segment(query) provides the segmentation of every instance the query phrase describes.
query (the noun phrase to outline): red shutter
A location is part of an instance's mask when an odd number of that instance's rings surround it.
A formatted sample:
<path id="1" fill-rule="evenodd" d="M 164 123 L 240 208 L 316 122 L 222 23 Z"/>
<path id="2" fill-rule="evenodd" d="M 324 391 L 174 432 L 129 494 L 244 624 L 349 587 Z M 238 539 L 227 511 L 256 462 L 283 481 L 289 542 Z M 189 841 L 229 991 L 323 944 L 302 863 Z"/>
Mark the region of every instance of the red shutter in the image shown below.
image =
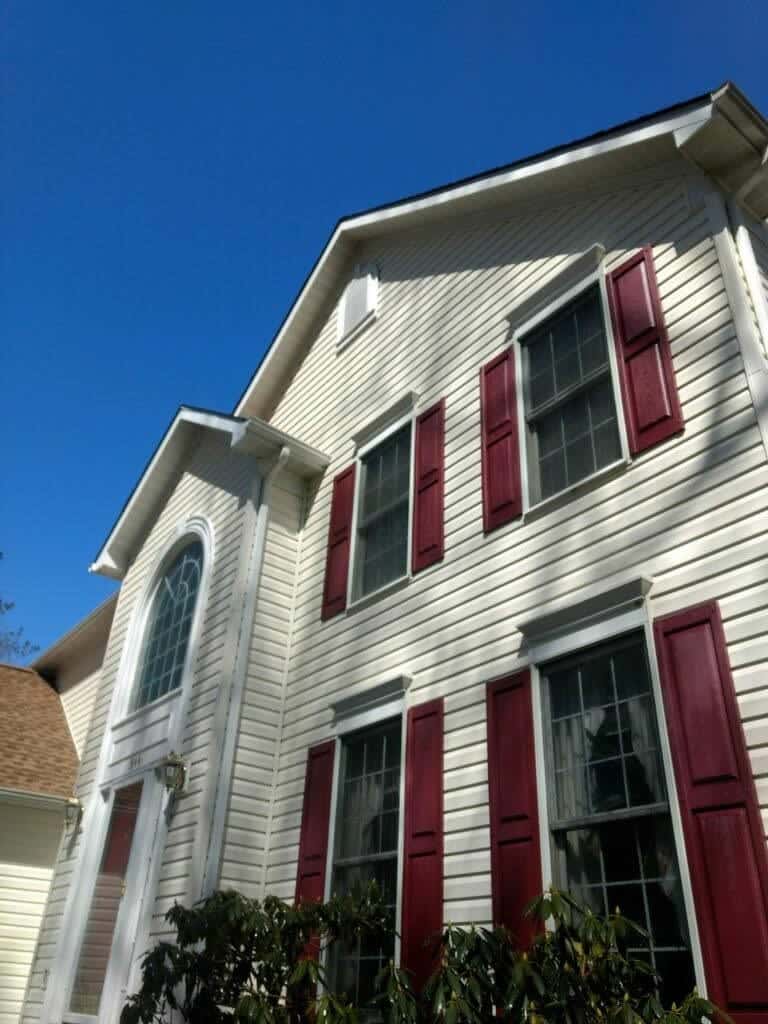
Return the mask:
<path id="1" fill-rule="evenodd" d="M 415 445 L 415 481 L 412 566 L 414 573 L 442 560 L 444 552 L 444 426 L 445 404 L 442 400 L 416 418 Z"/>
<path id="2" fill-rule="evenodd" d="M 481 369 L 482 469 L 484 531 L 488 532 L 522 515 L 522 496 L 518 439 L 514 360 L 513 351 L 509 349 L 492 360 Z"/>
<path id="3" fill-rule="evenodd" d="M 526 671 L 492 682 L 487 689 L 488 776 L 489 784 L 493 922 L 508 927 L 523 948 L 529 944 L 537 929 L 536 923 L 522 914 L 526 905 L 541 893 L 542 883 L 530 671 Z"/>
<path id="4" fill-rule="evenodd" d="M 353 464 L 335 477 L 333 483 L 324 589 L 321 616 L 324 621 L 346 609 L 349 564 L 350 556 L 355 478 L 355 464 Z"/>
<path id="5" fill-rule="evenodd" d="M 413 984 L 420 989 L 437 965 L 435 954 L 443 923 L 443 700 L 438 699 L 410 709 L 408 715 L 406 757 L 405 826 L 401 964 L 412 973 Z"/>
<path id="6" fill-rule="evenodd" d="M 768 856 L 751 768 L 739 714 L 718 605 L 714 601 L 655 621 L 654 628 L 674 767 L 709 997 L 740 1024 L 766 1024 L 768 1020 Z"/>
<path id="7" fill-rule="evenodd" d="M 659 298 L 651 248 L 647 247 L 609 274 L 607 282 L 630 451 L 634 456 L 682 431 L 684 424 L 673 369 L 670 349 Z"/>
<path id="8" fill-rule="evenodd" d="M 296 902 L 318 901 L 324 899 L 326 861 L 327 857 L 335 744 L 332 740 L 311 748 L 308 752 L 302 813 L 296 892 Z"/>

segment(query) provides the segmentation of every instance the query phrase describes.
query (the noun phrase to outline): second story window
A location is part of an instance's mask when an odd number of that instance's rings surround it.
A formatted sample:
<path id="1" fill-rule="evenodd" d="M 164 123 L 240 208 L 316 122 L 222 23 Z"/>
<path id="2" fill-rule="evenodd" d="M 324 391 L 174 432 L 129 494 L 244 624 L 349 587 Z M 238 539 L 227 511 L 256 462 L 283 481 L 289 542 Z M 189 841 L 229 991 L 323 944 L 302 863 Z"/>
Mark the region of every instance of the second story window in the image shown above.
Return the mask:
<path id="1" fill-rule="evenodd" d="M 410 504 L 411 500 L 411 465 L 412 425 L 410 421 L 361 455 L 356 532 L 355 557 L 354 598 L 360 598 L 407 574 L 408 568 Z"/>
<path id="2" fill-rule="evenodd" d="M 526 448 L 531 502 L 536 503 L 561 491 L 621 458 L 622 452 L 602 304 L 599 287 L 594 285 L 520 338 L 523 363 Z"/>
<path id="3" fill-rule="evenodd" d="M 202 574 L 203 548 L 199 541 L 193 541 L 183 548 L 161 576 L 151 606 L 141 654 L 134 708 L 140 708 L 179 688 L 185 664 L 193 619 Z"/>

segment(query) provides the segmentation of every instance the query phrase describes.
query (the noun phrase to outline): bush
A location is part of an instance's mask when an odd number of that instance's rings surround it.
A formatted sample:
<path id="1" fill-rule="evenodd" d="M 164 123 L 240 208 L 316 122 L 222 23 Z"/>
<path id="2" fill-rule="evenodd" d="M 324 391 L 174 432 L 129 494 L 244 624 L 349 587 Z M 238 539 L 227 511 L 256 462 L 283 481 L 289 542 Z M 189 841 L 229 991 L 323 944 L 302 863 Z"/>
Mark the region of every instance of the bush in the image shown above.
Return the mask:
<path id="1" fill-rule="evenodd" d="M 122 1010 L 121 1024 L 151 1024 L 164 1020 L 211 1024 L 227 1021 L 254 1024 L 355 1024 L 373 1011 L 387 1024 L 497 1024 L 500 1018 L 512 1024 L 695 1024 L 720 1012 L 693 991 L 679 1007 L 663 1008 L 657 994 L 659 980 L 647 964 L 624 956 L 627 939 L 646 933 L 618 914 L 603 919 L 565 894 L 552 889 L 533 903 L 528 911 L 544 925 L 528 950 L 519 952 L 507 930 L 448 927 L 435 940 L 437 968 L 420 995 L 413 991 L 407 972 L 390 963 L 379 973 L 376 1006 L 357 1007 L 332 990 L 317 953 L 341 941 L 391 942 L 393 921 L 374 883 L 369 888 L 322 903 L 293 906 L 273 897 L 251 901 L 233 891 L 216 893 L 190 910 L 176 905 L 166 917 L 177 933 L 177 942 L 162 942 L 144 956 L 141 987 Z"/>

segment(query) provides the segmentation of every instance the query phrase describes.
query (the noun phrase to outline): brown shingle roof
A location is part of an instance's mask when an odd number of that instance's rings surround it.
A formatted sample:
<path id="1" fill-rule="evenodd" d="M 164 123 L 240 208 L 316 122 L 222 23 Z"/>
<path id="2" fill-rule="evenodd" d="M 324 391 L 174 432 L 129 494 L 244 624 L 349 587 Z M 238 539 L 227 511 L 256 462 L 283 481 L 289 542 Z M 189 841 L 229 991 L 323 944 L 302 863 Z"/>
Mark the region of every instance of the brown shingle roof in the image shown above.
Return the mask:
<path id="1" fill-rule="evenodd" d="M 0 663 L 0 788 L 67 797 L 72 795 L 78 767 L 78 758 L 58 693 L 34 670 Z"/>

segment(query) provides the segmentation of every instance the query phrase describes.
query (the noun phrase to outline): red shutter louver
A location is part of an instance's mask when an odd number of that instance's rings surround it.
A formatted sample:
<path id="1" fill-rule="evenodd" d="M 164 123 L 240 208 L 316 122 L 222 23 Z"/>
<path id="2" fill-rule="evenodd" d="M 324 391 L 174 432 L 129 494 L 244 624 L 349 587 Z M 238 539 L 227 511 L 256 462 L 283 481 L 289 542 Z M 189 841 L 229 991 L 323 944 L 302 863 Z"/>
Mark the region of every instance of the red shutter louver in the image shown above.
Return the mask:
<path id="1" fill-rule="evenodd" d="M 606 277 L 630 451 L 636 455 L 682 431 L 684 424 L 672 364 L 670 346 L 664 322 L 655 275 L 651 247 L 646 247 Z"/>
<path id="2" fill-rule="evenodd" d="M 724 633 L 716 601 L 655 620 L 654 627 L 670 741 L 709 997 L 740 1024 L 766 1024 L 768 1020 L 768 859 L 758 803 L 728 659 Z"/>
<path id="3" fill-rule="evenodd" d="M 514 362 L 513 351 L 509 349 L 489 362 L 481 370 L 482 471 L 484 529 L 486 533 L 522 515 L 522 496 L 517 421 Z"/>
<path id="4" fill-rule="evenodd" d="M 334 478 L 333 482 L 326 565 L 321 618 L 325 620 L 345 610 L 347 602 L 347 592 L 351 542 L 355 479 L 355 465 L 353 464 Z"/>
<path id="5" fill-rule="evenodd" d="M 410 709 L 408 713 L 406 755 L 405 824 L 401 965 L 411 972 L 414 986 L 419 991 L 437 965 L 436 950 L 443 923 L 443 700 L 438 699 Z"/>
<path id="6" fill-rule="evenodd" d="M 335 742 L 331 740 L 311 748 L 308 752 L 302 812 L 296 891 L 296 902 L 318 901 L 324 899 L 325 878 L 328 844 L 335 746 Z"/>
<path id="7" fill-rule="evenodd" d="M 527 947 L 537 931 L 537 923 L 523 914 L 527 904 L 541 893 L 542 882 L 530 672 L 526 670 L 512 676 L 494 681 L 487 688 L 488 779 L 489 783 L 493 924 L 507 926 L 522 947 Z"/>
<path id="8" fill-rule="evenodd" d="M 415 573 L 442 560 L 444 551 L 444 430 L 445 404 L 442 400 L 417 417 L 415 432 L 415 463 L 412 568 Z"/>

